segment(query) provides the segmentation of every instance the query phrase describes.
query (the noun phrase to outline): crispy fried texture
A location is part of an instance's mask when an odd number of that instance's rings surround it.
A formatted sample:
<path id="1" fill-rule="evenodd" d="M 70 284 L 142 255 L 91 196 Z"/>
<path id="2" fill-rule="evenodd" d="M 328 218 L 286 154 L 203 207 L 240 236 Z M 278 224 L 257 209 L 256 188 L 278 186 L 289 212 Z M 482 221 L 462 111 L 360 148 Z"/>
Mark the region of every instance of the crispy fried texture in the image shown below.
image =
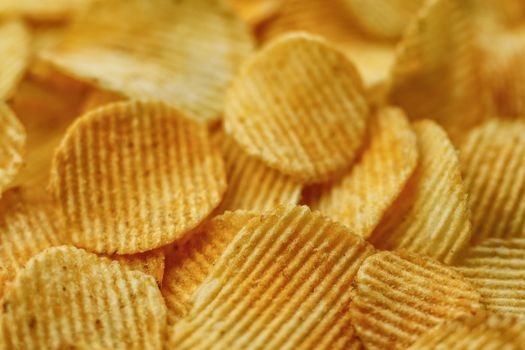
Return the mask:
<path id="1" fill-rule="evenodd" d="M 143 253 L 128 255 L 115 255 L 111 256 L 112 259 L 133 270 L 141 271 L 154 277 L 158 285 L 161 286 L 163 279 L 165 267 L 165 253 L 163 249 L 157 249 L 155 250 Z"/>

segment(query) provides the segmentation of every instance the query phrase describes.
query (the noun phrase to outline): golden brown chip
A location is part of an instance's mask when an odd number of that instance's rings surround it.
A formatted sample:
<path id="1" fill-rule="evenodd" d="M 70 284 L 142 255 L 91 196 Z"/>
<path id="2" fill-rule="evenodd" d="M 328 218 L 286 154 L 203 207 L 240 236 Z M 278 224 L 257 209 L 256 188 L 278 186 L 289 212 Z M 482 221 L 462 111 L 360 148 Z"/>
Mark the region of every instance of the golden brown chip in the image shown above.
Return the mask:
<path id="1" fill-rule="evenodd" d="M 467 197 L 462 180 L 457 152 L 448 138 L 444 130 L 432 121 L 420 121 L 413 125 L 417 138 L 419 153 L 419 162 L 414 173 L 402 193 L 387 212 L 371 237 L 371 241 L 380 249 L 389 249 L 404 248 L 413 252 L 429 256 L 446 263 L 452 262 L 469 242 L 472 232 Z"/>
<path id="2" fill-rule="evenodd" d="M 356 291 L 350 307 L 350 314 L 358 336 L 367 349 L 405 349 L 425 333 L 447 320 L 455 319 L 463 315 L 469 315 L 480 309 L 480 295 L 463 277 L 452 269 L 432 259 L 405 252 L 381 252 L 367 258 L 360 268 L 356 278 Z"/>
<path id="3" fill-rule="evenodd" d="M 282 5 L 283 0 L 228 0 L 227 2 L 232 5 L 235 10 L 241 19 L 253 27 L 257 27 L 257 25 L 275 15 L 279 9 Z"/>
<path id="4" fill-rule="evenodd" d="M 215 217 L 183 244 L 176 244 L 172 253 L 167 256 L 167 266 L 162 288 L 162 292 L 168 309 L 168 324 L 172 325 L 184 317 L 190 309 L 194 292 L 202 283 L 211 271 L 215 263 L 225 249 L 228 244 L 235 236 L 256 214 L 245 211 L 227 212 L 220 216 Z"/>
<path id="5" fill-rule="evenodd" d="M 25 153 L 26 133 L 24 128 L 12 111 L 6 104 L 0 101 L 0 198 L 4 190 L 12 181 L 22 166 Z"/>
<path id="6" fill-rule="evenodd" d="M 57 221 L 56 211 L 50 196 L 41 190 L 34 188 L 15 188 L 5 192 L 0 201 L 0 299 L 3 294 L 5 285 L 13 279 L 20 268 L 33 256 L 47 248 L 61 243 L 58 238 L 60 227 Z"/>
<path id="7" fill-rule="evenodd" d="M 0 21 L 0 101 L 6 100 L 12 96 L 16 90 L 18 84 L 24 74 L 29 63 L 30 55 L 30 35 L 27 28 L 22 21 L 16 20 L 9 20 L 4 22 Z M 3 2 L 0 2 L 0 13 L 1 7 Z"/>
<path id="8" fill-rule="evenodd" d="M 391 102 L 402 107 L 410 119 L 432 119 L 439 122 L 447 131 L 453 140 L 459 140 L 465 129 L 473 126 L 480 121 L 483 110 L 482 96 L 480 86 L 480 62 L 478 53 L 474 46 L 473 29 L 469 16 L 469 6 L 467 1 L 445 0 L 429 0 L 422 8 L 418 15 L 409 26 L 400 45 L 392 72 L 392 85 L 390 95 Z"/>
<path id="9" fill-rule="evenodd" d="M 116 93 L 108 91 L 97 89 L 95 88 L 88 92 L 88 93 L 81 109 L 81 113 L 86 113 L 92 110 L 111 103 L 121 101 L 125 99 L 122 96 Z"/>
<path id="10" fill-rule="evenodd" d="M 281 208 L 270 213 L 251 219 L 232 240 L 200 287 L 193 293 L 192 306 L 187 315 L 170 330 L 171 344 L 179 349 L 242 349 L 246 348 L 291 349 L 353 349 L 359 347 L 347 310 L 351 297 L 352 284 L 358 268 L 362 261 L 373 252 L 373 248 L 359 237 L 352 234 L 345 228 L 322 217 L 319 212 L 312 212 L 306 207 Z"/>
<path id="11" fill-rule="evenodd" d="M 473 231 L 473 242 L 479 242 L 488 237 L 498 238 L 525 237 L 525 122 L 519 121 L 510 121 L 492 120 L 469 132 L 460 149 L 461 164 L 472 213 Z"/>
<path id="12" fill-rule="evenodd" d="M 52 21 L 70 19 L 88 6 L 91 2 L 95 2 L 95 0 L 2 0 L 0 3 L 0 16 L 9 16 L 24 17 L 35 20 Z"/>
<path id="13" fill-rule="evenodd" d="M 320 185 L 313 191 L 317 194 L 307 202 L 312 209 L 319 210 L 327 216 L 348 226 L 353 233 L 366 238 L 370 235 L 383 216 L 385 212 L 400 194 L 417 165 L 418 153 L 416 136 L 402 111 L 394 108 L 386 108 L 379 111 L 376 117 L 372 119 L 368 143 L 358 163 L 342 179 L 327 185 Z"/>
<path id="14" fill-rule="evenodd" d="M 249 154 L 261 159 L 268 165 L 301 181 L 308 182 L 317 182 L 328 179 L 346 170 L 355 159 L 364 138 L 368 115 L 368 108 L 360 78 L 351 62 L 342 54 L 321 38 L 303 33 L 296 33 L 278 39 L 263 49 L 245 63 L 228 94 L 225 109 L 225 129 L 242 147 Z"/>
<path id="15" fill-rule="evenodd" d="M 142 101 L 131 101 L 112 104 L 95 110 L 80 117 L 69 130 L 56 152 L 52 167 L 50 186 L 60 204 L 69 236 L 74 244 L 99 253 L 110 254 L 133 254 L 148 251 L 170 243 L 180 238 L 201 223 L 219 203 L 226 188 L 224 165 L 219 150 L 214 149 L 205 126 L 188 119 L 177 111 L 162 103 Z"/>
<path id="16" fill-rule="evenodd" d="M 367 33 L 380 38 L 395 39 L 399 38 L 403 33 L 406 26 L 415 15 L 425 0 L 382 0 L 378 1 L 362 0 L 343 0 L 345 4 L 351 12 L 358 25 Z"/>
<path id="17" fill-rule="evenodd" d="M 486 240 L 478 245 L 471 247 L 457 265 L 456 270 L 462 274 L 476 286 L 482 297 L 482 302 L 488 310 L 504 314 L 514 314 L 525 317 L 525 238 L 503 239 L 494 238 Z"/>
<path id="18" fill-rule="evenodd" d="M 162 249 L 158 249 L 152 251 L 138 254 L 126 255 L 115 255 L 111 256 L 112 259 L 117 261 L 133 270 L 137 270 L 150 275 L 154 277 L 159 287 L 162 283 L 165 267 L 165 254 Z"/>
<path id="19" fill-rule="evenodd" d="M 482 313 L 477 315 L 468 317 L 463 317 L 457 320 L 447 322 L 424 335 L 409 348 L 409 350 L 438 350 L 442 349 L 453 350 L 497 350 L 501 349 L 516 350 L 522 349 L 525 342 L 525 325 L 524 321 L 513 317 L 504 317 L 497 315 Z"/>
<path id="20" fill-rule="evenodd" d="M 302 186 L 287 175 L 282 174 L 278 171 L 268 167 L 258 159 L 248 155 L 236 144 L 232 138 L 228 136 L 222 131 L 218 131 L 214 136 L 216 143 L 221 149 L 225 161 L 228 187 L 220 206 L 216 212 L 222 213 L 226 210 L 235 210 L 239 209 L 261 211 L 272 209 L 277 206 L 287 204 L 292 205 L 297 204 L 300 197 Z"/>
<path id="21" fill-rule="evenodd" d="M 2 305 L 0 349 L 58 349 L 73 344 L 85 344 L 92 348 L 133 349 L 160 349 L 166 322 L 166 307 L 153 277 L 137 271 L 131 271 L 123 267 L 118 263 L 74 247 L 63 246 L 48 249 L 31 259 L 6 292 Z"/>
<path id="22" fill-rule="evenodd" d="M 246 27 L 222 1 L 210 0 L 185 0 L 181 1 L 161 0 L 106 0 L 94 7 L 75 24 L 64 40 L 52 50 L 42 53 L 42 58 L 73 76 L 93 84 L 102 89 L 121 93 L 131 98 L 146 98 L 159 99 L 173 105 L 196 121 L 210 122 L 218 119 L 222 110 L 224 93 L 240 63 L 252 48 L 252 40 Z"/>

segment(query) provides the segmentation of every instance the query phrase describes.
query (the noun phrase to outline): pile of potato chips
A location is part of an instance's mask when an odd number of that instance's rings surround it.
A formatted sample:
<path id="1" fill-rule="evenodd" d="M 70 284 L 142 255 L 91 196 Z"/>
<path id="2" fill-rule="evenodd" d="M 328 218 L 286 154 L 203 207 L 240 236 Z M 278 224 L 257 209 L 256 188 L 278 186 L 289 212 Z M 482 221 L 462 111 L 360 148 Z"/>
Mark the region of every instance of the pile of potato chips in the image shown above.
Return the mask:
<path id="1" fill-rule="evenodd" d="M 525 1 L 509 0 L 0 0 L 0 349 L 483 349 L 525 349 Z"/>

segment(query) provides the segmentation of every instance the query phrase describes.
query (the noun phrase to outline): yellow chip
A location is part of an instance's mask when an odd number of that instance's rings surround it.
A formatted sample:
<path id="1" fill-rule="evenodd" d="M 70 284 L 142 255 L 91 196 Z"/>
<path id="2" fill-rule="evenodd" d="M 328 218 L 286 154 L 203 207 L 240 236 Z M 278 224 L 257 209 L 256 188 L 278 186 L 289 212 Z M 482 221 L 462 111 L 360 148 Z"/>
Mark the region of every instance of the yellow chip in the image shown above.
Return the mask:
<path id="1" fill-rule="evenodd" d="M 402 35 L 407 24 L 423 4 L 424 0 L 386 0 L 376 1 L 364 0 L 344 0 L 345 4 L 351 12 L 358 25 L 367 33 L 379 38 L 396 39 Z"/>
<path id="2" fill-rule="evenodd" d="M 245 63 L 228 93 L 225 109 L 225 129 L 242 147 L 248 153 L 264 161 L 268 165 L 303 182 L 317 182 L 328 179 L 344 171 L 352 164 L 363 141 L 368 117 L 368 107 L 360 78 L 351 62 L 342 54 L 321 38 L 302 33 L 296 33 L 278 39 L 263 49 Z"/>
<path id="3" fill-rule="evenodd" d="M 142 101 L 131 101 L 113 104 L 95 110 L 82 116 L 72 125 L 56 152 L 52 167 L 50 185 L 60 204 L 69 236 L 74 244 L 99 253 L 110 254 L 133 254 L 148 251 L 170 243 L 180 238 L 203 221 L 219 203 L 226 188 L 224 165 L 219 150 L 214 149 L 205 126 L 186 118 L 177 111 L 162 103 Z"/>
<path id="4" fill-rule="evenodd" d="M 368 143 L 359 161 L 346 176 L 334 183 L 326 185 L 320 185 L 315 196 L 307 202 L 312 209 L 319 210 L 327 216 L 348 226 L 353 233 L 368 238 L 385 213 L 399 195 L 416 167 L 418 156 L 417 141 L 409 123 L 401 110 L 393 108 L 386 108 L 379 111 L 371 123 Z"/>
<path id="5" fill-rule="evenodd" d="M 203 122 L 210 122 L 219 118 L 222 108 L 225 91 L 240 63 L 252 48 L 252 39 L 245 25 L 233 15 L 233 11 L 217 0 L 185 0 L 181 1 L 161 0 L 109 0 L 92 7 L 90 11 L 77 22 L 59 45 L 41 55 L 43 59 L 77 78 L 92 83 L 102 89 L 121 93 L 131 98 L 147 98 L 158 99 L 173 105 L 190 117 Z"/>
<path id="6" fill-rule="evenodd" d="M 272 209 L 277 206 L 286 204 L 293 205 L 298 203 L 300 197 L 302 186 L 291 178 L 275 170 L 268 167 L 258 159 L 248 155 L 235 143 L 231 137 L 225 135 L 223 131 L 218 131 L 214 136 L 216 143 L 221 149 L 225 161 L 228 187 L 220 206 L 217 212 L 221 213 L 226 210 L 235 210 L 239 209 L 261 211 Z"/>
<path id="7" fill-rule="evenodd" d="M 462 274 L 476 286 L 482 297 L 482 302 L 488 310 L 504 314 L 515 314 L 525 317 L 525 238 L 516 238 L 507 240 L 495 238 L 486 240 L 478 245 L 471 247 L 457 265 L 456 270 Z"/>
<path id="8" fill-rule="evenodd" d="M 380 249 L 389 249 L 404 248 L 413 252 L 426 255 L 446 263 L 451 263 L 468 243 L 471 237 L 472 231 L 467 197 L 461 175 L 458 154 L 443 129 L 431 121 L 421 121 L 413 125 L 417 138 L 419 153 L 419 162 L 414 173 L 402 193 L 387 212 L 371 237 L 371 241 Z"/>
<path id="9" fill-rule="evenodd" d="M 25 154 L 26 133 L 24 128 L 12 111 L 6 104 L 0 101 L 0 198 L 5 189 L 12 181 L 23 164 L 23 158 Z"/>
<path id="10" fill-rule="evenodd" d="M 480 242 L 486 238 L 493 237 L 497 238 L 524 237 L 525 231 L 525 123 L 521 121 L 510 121 L 492 120 L 471 131 L 460 148 L 461 164 L 472 212 L 473 232 L 473 241 Z"/>
<path id="11" fill-rule="evenodd" d="M 23 22 L 16 20 L 0 21 L 0 101 L 6 100 L 12 96 L 16 90 L 18 83 L 22 78 L 29 63 L 30 55 L 30 35 L 26 27 Z M 1 7 L 3 2 L 0 2 L 0 9 Z"/>
<path id="12" fill-rule="evenodd" d="M 95 2 L 95 0 L 2 0 L 0 3 L 0 16 L 8 16 L 25 17 L 34 20 L 53 21 L 70 19 L 88 6 L 91 2 Z"/>
<path id="13" fill-rule="evenodd" d="M 469 317 L 463 317 L 457 320 L 447 322 L 423 336 L 408 349 L 411 350 L 437 350 L 441 349 L 454 350 L 496 350 L 500 349 L 517 350 L 522 349 L 525 342 L 525 325 L 524 321 L 516 318 L 483 313 L 477 315 Z"/>
<path id="14" fill-rule="evenodd" d="M 479 55 L 474 45 L 474 35 L 469 16 L 469 6 L 466 1 L 446 0 L 429 0 L 422 8 L 418 15 L 409 26 L 398 49 L 396 61 L 392 70 L 392 85 L 390 95 L 391 102 L 402 107 L 410 119 L 432 119 L 439 122 L 447 131 L 453 140 L 459 139 L 465 130 L 479 122 L 483 113 L 480 89 L 480 62 Z"/>
<path id="15" fill-rule="evenodd" d="M 194 292 L 202 283 L 211 271 L 215 263 L 234 236 L 256 215 L 245 211 L 226 212 L 226 213 L 213 219 L 197 232 L 185 243 L 175 245 L 174 250 L 167 258 L 167 266 L 162 288 L 162 292 L 168 309 L 168 324 L 172 325 L 184 317 L 190 309 Z"/>
<path id="16" fill-rule="evenodd" d="M 56 210 L 50 197 L 41 190 L 34 188 L 16 188 L 5 192 L 0 202 L 0 299 L 3 294 L 5 285 L 13 279 L 20 268 L 22 268 L 29 259 L 48 247 L 61 244 L 58 237 L 60 227 L 57 222 Z"/>
<path id="17" fill-rule="evenodd" d="M 405 349 L 425 333 L 447 320 L 455 319 L 463 315 L 469 315 L 480 309 L 480 295 L 460 274 L 432 259 L 405 252 L 381 252 L 366 259 L 359 270 L 356 279 L 356 290 L 350 309 L 353 324 L 360 339 L 367 349 Z"/>
<path id="18" fill-rule="evenodd" d="M 362 261 L 374 251 L 370 245 L 341 226 L 304 207 L 281 208 L 270 213 L 251 219 L 232 240 L 218 260 L 210 273 L 193 295 L 192 306 L 187 315 L 170 330 L 170 344 L 179 349 L 235 349 L 256 348 L 279 349 L 357 349 L 360 345 L 355 336 L 347 309 L 350 302 L 355 274 Z"/>
<path id="19" fill-rule="evenodd" d="M 123 265 L 133 270 L 137 270 L 149 275 L 153 276 L 159 286 L 162 284 L 164 274 L 165 264 L 165 254 L 162 249 L 158 249 L 153 251 L 137 254 L 127 255 L 114 255 L 110 258 L 119 262 Z"/>
<path id="20" fill-rule="evenodd" d="M 72 344 L 85 344 L 91 348 L 132 349 L 160 349 L 166 322 L 166 307 L 153 277 L 140 272 L 127 270 L 118 263 L 74 247 L 63 246 L 48 249 L 31 259 L 7 291 L 2 302 L 2 314 L 0 320 L 0 349 L 60 349 Z"/>

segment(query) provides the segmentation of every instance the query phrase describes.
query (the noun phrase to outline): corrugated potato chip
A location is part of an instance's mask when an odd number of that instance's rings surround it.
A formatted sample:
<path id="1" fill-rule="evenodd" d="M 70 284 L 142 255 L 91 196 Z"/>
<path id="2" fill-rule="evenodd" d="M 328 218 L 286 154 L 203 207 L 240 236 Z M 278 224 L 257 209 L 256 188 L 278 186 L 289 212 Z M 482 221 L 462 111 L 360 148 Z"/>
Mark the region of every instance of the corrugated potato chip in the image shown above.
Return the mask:
<path id="1" fill-rule="evenodd" d="M 350 172 L 341 179 L 333 183 L 320 185 L 318 189 L 314 189 L 314 197 L 307 202 L 312 209 L 319 210 L 327 216 L 348 226 L 353 233 L 366 238 L 370 235 L 385 213 L 402 191 L 406 183 L 416 168 L 418 157 L 418 152 L 416 136 L 402 111 L 394 108 L 386 108 L 379 111 L 376 116 L 372 119 L 367 144 L 360 159 Z"/>
<path id="2" fill-rule="evenodd" d="M 219 203 L 226 188 L 224 165 L 219 150 L 214 149 L 205 126 L 186 118 L 177 111 L 162 103 L 142 101 L 132 101 L 112 104 L 95 110 L 80 117 L 70 128 L 57 150 L 53 161 L 50 185 L 61 207 L 68 235 L 74 244 L 99 253 L 112 254 L 131 254 L 144 252 L 170 243 L 180 238 L 201 223 Z"/>
<path id="3" fill-rule="evenodd" d="M 371 237 L 371 241 L 380 249 L 389 249 L 404 248 L 413 252 L 426 255 L 446 263 L 451 263 L 469 242 L 472 234 L 469 208 L 460 169 L 459 159 L 456 151 L 444 130 L 435 123 L 427 120 L 418 122 L 413 125 L 417 138 L 419 153 L 419 163 L 412 177 L 401 194 L 389 209 Z"/>
<path id="4" fill-rule="evenodd" d="M 3 293 L 5 285 L 14 278 L 19 269 L 23 267 L 30 258 L 48 247 L 60 244 L 59 235 L 60 226 L 57 221 L 56 209 L 50 196 L 41 190 L 34 188 L 15 188 L 5 192 L 0 201 L 0 300 Z"/>
<path id="5" fill-rule="evenodd" d="M 261 211 L 272 209 L 277 206 L 286 204 L 293 205 L 298 203 L 300 197 L 302 186 L 298 182 L 274 169 L 270 168 L 256 158 L 248 155 L 236 144 L 232 138 L 227 135 L 222 130 L 216 132 L 214 136 L 216 143 L 221 149 L 225 161 L 228 187 L 220 206 L 216 212 L 221 213 L 226 210 L 235 210 L 239 209 Z"/>
<path id="6" fill-rule="evenodd" d="M 351 299 L 352 283 L 362 261 L 374 251 L 371 245 L 351 233 L 344 227 L 326 219 L 318 212 L 312 212 L 306 207 L 280 208 L 261 217 L 252 218 L 232 240 L 200 287 L 193 293 L 192 306 L 187 315 L 170 330 L 171 344 L 179 349 L 234 349 L 255 348 L 282 349 L 357 349 L 360 345 L 356 338 L 347 309 Z"/>
<path id="7" fill-rule="evenodd" d="M 226 212 L 226 213 L 213 219 L 207 223 L 186 242 L 182 244 L 176 244 L 172 253 L 167 256 L 167 266 L 162 288 L 162 292 L 168 309 L 168 324 L 172 325 L 185 316 L 192 306 L 192 300 L 194 292 L 202 283 L 211 271 L 215 263 L 234 236 L 253 218 L 258 215 L 244 211 Z"/>
<path id="8" fill-rule="evenodd" d="M 12 181 L 20 169 L 23 163 L 23 158 L 25 154 L 26 138 L 26 131 L 13 112 L 6 104 L 0 101 L 0 198 L 2 193 Z"/>
<path id="9" fill-rule="evenodd" d="M 61 349 L 65 346 L 78 343 L 87 345 L 92 348 L 131 349 L 161 349 L 166 320 L 166 307 L 153 277 L 137 271 L 131 271 L 123 267 L 118 263 L 74 247 L 62 246 L 48 249 L 31 259 L 7 291 L 2 302 L 0 349 Z"/>
<path id="10" fill-rule="evenodd" d="M 30 57 L 30 34 L 27 28 L 22 21 L 16 20 L 8 20 L 0 21 L 0 101 L 6 100 L 11 97 L 15 93 L 18 84 L 22 78 L 28 66 Z M 3 2 L 0 2 L 0 10 L 1 8 Z"/>
<path id="11" fill-rule="evenodd" d="M 367 258 L 363 263 L 356 277 L 356 291 L 350 307 L 350 314 L 358 336 L 367 349 L 405 349 L 425 333 L 447 320 L 455 319 L 463 315 L 469 315 L 480 309 L 480 295 L 460 274 L 432 259 L 405 252 L 381 252 Z"/>
<path id="12" fill-rule="evenodd" d="M 462 274 L 476 286 L 482 297 L 482 302 L 488 310 L 504 314 L 513 314 L 525 317 L 525 238 L 503 239 L 487 239 L 481 243 L 470 248 L 462 259 L 458 262 L 456 270 Z"/>
<path id="13" fill-rule="evenodd" d="M 365 98 L 361 80 L 352 63 L 341 53 L 321 38 L 303 33 L 295 33 L 277 39 L 260 51 L 244 64 L 227 95 L 225 110 L 225 129 L 242 147 L 249 154 L 261 159 L 268 165 L 300 181 L 309 182 L 318 182 L 329 179 L 345 171 L 355 159 L 364 139 L 368 115 L 368 105 Z"/>
<path id="14" fill-rule="evenodd" d="M 224 93 L 239 65 L 252 48 L 252 39 L 246 27 L 222 1 L 214 0 L 108 0 L 96 5 L 76 23 L 60 44 L 41 55 L 43 59 L 77 78 L 90 82 L 102 89 L 121 93 L 131 98 L 149 98 L 161 100 L 176 107 L 190 117 L 203 122 L 210 122 L 218 119 L 222 111 Z"/>
<path id="15" fill-rule="evenodd" d="M 161 249 L 155 250 L 143 253 L 128 255 L 115 255 L 111 256 L 111 259 L 117 261 L 123 265 L 128 267 L 133 270 L 137 270 L 154 277 L 158 285 L 161 286 L 163 279 L 165 267 L 165 252 Z"/>
<path id="16" fill-rule="evenodd" d="M 403 108 L 410 119 L 432 119 L 438 121 L 447 131 L 453 140 L 458 140 L 467 128 L 474 126 L 481 120 L 483 111 L 480 89 L 481 70 L 479 55 L 474 45 L 474 31 L 469 16 L 469 5 L 467 1 L 449 0 L 429 0 L 424 5 L 418 15 L 409 26 L 398 48 L 396 61 L 392 70 L 392 83 L 389 101 Z"/>
<path id="17" fill-rule="evenodd" d="M 511 121 L 491 120 L 475 129 L 469 133 L 460 148 L 460 155 L 462 170 L 472 212 L 473 232 L 473 242 L 480 242 L 486 238 L 493 237 L 498 238 L 525 237 L 525 121 Z"/>
<path id="18" fill-rule="evenodd" d="M 463 317 L 457 320 L 447 322 L 429 332 L 423 336 L 408 349 L 411 350 L 498 350 L 502 349 L 511 350 L 522 350 L 525 343 L 525 325 L 524 321 L 517 318 L 496 315 L 484 313 L 480 313 L 470 317 Z"/>

